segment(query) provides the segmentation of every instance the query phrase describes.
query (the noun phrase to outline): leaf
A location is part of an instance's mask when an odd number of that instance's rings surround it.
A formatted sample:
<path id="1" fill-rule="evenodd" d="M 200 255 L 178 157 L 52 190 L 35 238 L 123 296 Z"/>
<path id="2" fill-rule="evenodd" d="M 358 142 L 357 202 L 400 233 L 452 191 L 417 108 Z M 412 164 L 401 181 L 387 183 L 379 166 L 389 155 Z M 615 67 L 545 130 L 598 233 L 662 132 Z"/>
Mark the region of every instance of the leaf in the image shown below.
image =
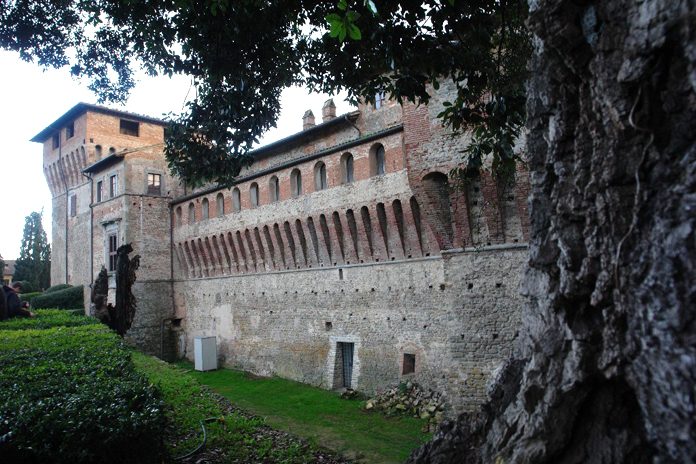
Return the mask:
<path id="1" fill-rule="evenodd" d="M 348 32 L 349 36 L 352 40 L 360 40 L 362 36 L 361 37 L 361 32 L 358 27 L 353 24 L 349 24 L 348 28 Z"/>
<path id="2" fill-rule="evenodd" d="M 338 4 L 338 8 L 341 10 L 345 11 L 347 8 L 347 0 L 340 0 Z"/>
<path id="3" fill-rule="evenodd" d="M 346 21 L 349 23 L 354 23 L 359 19 L 361 15 L 358 13 L 354 11 L 348 11 L 346 14 Z"/>
<path id="4" fill-rule="evenodd" d="M 332 14 L 329 14 L 325 17 L 326 21 L 330 23 L 332 27 L 336 24 L 341 24 L 343 23 L 343 19 L 342 17 L 335 13 L 330 13 Z"/>

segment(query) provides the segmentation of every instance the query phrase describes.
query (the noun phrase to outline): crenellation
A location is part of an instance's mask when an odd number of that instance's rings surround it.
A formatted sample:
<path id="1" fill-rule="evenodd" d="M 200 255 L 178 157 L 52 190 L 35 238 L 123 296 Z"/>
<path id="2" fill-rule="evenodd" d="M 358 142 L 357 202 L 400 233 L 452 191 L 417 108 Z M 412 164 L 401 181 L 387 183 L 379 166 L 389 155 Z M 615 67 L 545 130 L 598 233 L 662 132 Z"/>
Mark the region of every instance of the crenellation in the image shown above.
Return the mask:
<path id="1" fill-rule="evenodd" d="M 320 124 L 307 118 L 305 131 L 250 153 L 256 162 L 243 170 L 231 189 L 206 186 L 190 191 L 169 173 L 162 152 L 163 123 L 148 117 L 81 104 L 56 121 L 54 128 L 73 124 L 75 135 L 55 150 L 49 128 L 35 138 L 44 144 L 44 174 L 54 197 L 52 281 L 89 284 L 102 265 L 110 267 L 110 244 L 132 243 L 142 262 L 135 288 L 139 311 L 128 339 L 153 355 L 192 357 L 193 336 L 216 335 L 222 363 L 263 375 L 278 375 L 326 388 L 349 386 L 370 393 L 408 378 L 445 394 L 454 412 L 475 409 L 485 397 L 485 383 L 510 351 L 519 322 L 517 287 L 529 230 L 526 201 L 529 184 L 526 172 L 520 167 L 515 185 L 501 186 L 486 173 L 463 189 L 454 188 L 448 177 L 470 136 L 452 136 L 435 118 L 449 88 L 446 84 L 435 94 L 431 104 L 417 106 L 380 98 L 376 104 L 360 104 L 357 111 L 338 117 L 327 100 Z M 343 371 L 343 356 L 353 356 L 353 376 Z M 76 195 L 76 216 L 69 216 L 69 196 Z M 415 372 L 403 373 L 405 353 Z"/>

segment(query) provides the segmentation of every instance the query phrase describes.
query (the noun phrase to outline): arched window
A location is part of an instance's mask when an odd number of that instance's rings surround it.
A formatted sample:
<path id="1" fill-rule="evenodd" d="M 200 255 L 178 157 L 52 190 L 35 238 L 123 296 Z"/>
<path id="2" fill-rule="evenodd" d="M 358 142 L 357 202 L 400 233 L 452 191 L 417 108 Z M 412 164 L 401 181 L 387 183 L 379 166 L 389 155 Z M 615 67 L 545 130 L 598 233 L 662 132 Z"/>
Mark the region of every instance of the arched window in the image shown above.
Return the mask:
<path id="1" fill-rule="evenodd" d="M 234 212 L 239 212 L 241 209 L 241 200 L 240 191 L 239 189 L 235 187 L 232 192 L 232 207 Z"/>
<path id="2" fill-rule="evenodd" d="M 97 160 L 100 160 L 102 156 L 102 149 L 101 145 L 96 145 L 95 148 L 95 156 Z"/>
<path id="3" fill-rule="evenodd" d="M 191 202 L 188 207 L 188 223 L 191 224 L 195 223 L 195 205 Z"/>
<path id="4" fill-rule="evenodd" d="M 251 207 L 255 208 L 259 206 L 259 191 L 258 184 L 254 182 L 250 186 L 250 201 Z"/>
<path id="5" fill-rule="evenodd" d="M 209 202 L 207 198 L 204 198 L 202 201 L 201 208 L 202 212 L 201 217 L 202 215 L 202 220 L 205 220 L 209 218 Z"/>
<path id="6" fill-rule="evenodd" d="M 270 180 L 269 181 L 269 192 L 270 200 L 271 202 L 275 202 L 279 201 L 280 196 L 279 187 L 279 181 L 277 177 L 278 176 L 272 176 Z"/>
<path id="7" fill-rule="evenodd" d="M 296 197 L 302 194 L 302 181 L 301 174 L 299 169 L 294 169 L 291 173 L 290 178 L 291 182 L 291 186 L 292 196 Z"/>
<path id="8" fill-rule="evenodd" d="M 176 214 L 175 212 L 176 218 L 176 226 L 179 227 L 182 225 L 182 210 L 181 206 L 180 206 L 176 208 Z"/>
<path id="9" fill-rule="evenodd" d="M 385 150 L 383 144 L 375 144 L 370 150 L 370 176 L 382 175 L 386 172 L 385 165 Z"/>
<path id="10" fill-rule="evenodd" d="M 218 193 L 217 197 L 216 198 L 216 209 L 217 217 L 221 217 L 225 214 L 224 207 L 224 197 L 222 193 Z"/>
<path id="11" fill-rule="evenodd" d="M 354 182 L 354 162 L 353 155 L 349 153 L 344 153 L 341 158 L 342 179 L 342 183 L 346 184 Z"/>
<path id="12" fill-rule="evenodd" d="M 321 161 L 315 164 L 314 170 L 315 190 L 317 191 L 326 189 L 328 186 L 327 182 L 326 165 Z"/>

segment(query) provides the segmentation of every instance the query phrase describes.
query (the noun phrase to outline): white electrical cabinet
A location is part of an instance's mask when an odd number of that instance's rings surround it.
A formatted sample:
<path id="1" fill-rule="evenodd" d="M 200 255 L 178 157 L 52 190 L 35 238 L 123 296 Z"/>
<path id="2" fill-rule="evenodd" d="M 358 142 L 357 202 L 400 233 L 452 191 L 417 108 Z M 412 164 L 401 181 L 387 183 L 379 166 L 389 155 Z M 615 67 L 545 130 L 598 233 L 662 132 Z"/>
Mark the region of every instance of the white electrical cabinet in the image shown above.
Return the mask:
<path id="1" fill-rule="evenodd" d="M 217 369 L 216 337 L 206 337 L 200 336 L 194 338 L 194 348 L 195 370 L 200 371 L 205 371 Z"/>

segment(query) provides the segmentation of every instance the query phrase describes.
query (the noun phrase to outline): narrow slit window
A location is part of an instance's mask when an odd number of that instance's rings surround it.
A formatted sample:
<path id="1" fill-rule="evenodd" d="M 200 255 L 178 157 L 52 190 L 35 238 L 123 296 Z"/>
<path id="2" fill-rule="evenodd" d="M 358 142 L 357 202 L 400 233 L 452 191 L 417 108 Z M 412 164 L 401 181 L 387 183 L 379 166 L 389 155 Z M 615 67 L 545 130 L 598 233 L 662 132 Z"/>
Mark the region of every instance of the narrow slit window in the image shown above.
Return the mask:
<path id="1" fill-rule="evenodd" d="M 118 242 L 116 233 L 108 234 L 108 268 L 109 272 L 116 271 Z"/>

